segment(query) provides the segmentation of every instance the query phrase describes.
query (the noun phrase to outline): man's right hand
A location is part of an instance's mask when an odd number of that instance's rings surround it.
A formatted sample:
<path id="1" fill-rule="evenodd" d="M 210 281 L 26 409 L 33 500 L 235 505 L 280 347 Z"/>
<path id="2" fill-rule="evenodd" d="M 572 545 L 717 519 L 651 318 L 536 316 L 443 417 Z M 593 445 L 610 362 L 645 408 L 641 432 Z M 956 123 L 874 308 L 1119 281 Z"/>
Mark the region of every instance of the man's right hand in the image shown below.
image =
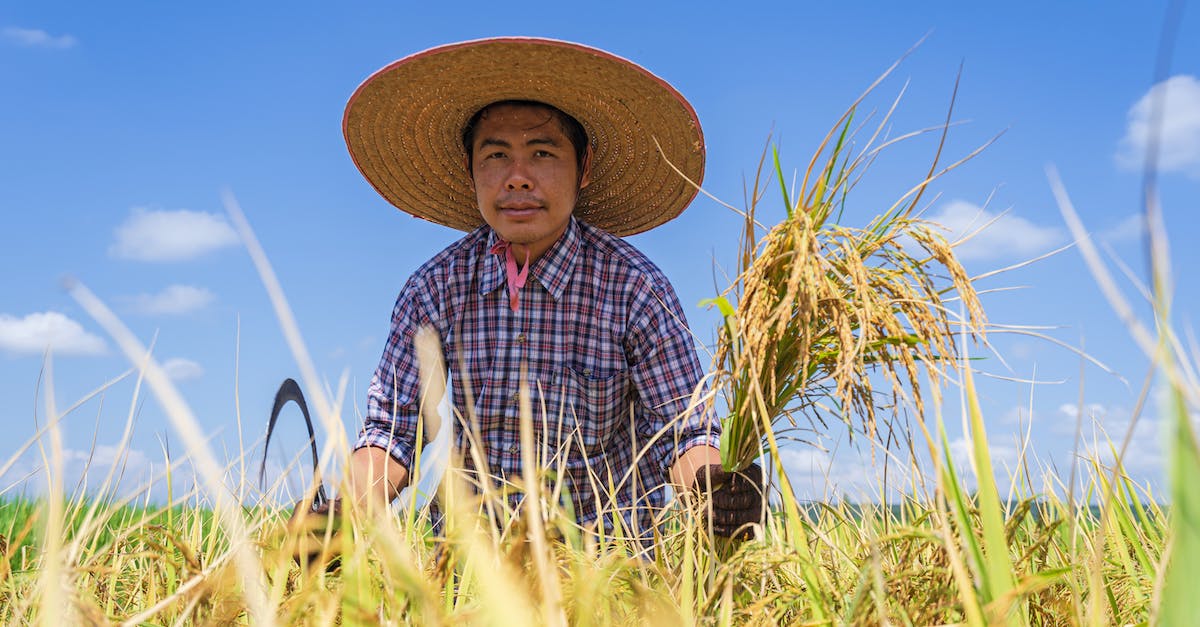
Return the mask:
<path id="1" fill-rule="evenodd" d="M 339 534 L 343 509 L 343 498 L 352 499 L 360 513 L 384 510 L 408 481 L 408 470 L 392 458 L 383 448 L 366 447 L 353 451 L 349 460 L 347 481 L 340 497 L 313 508 L 308 501 L 300 501 L 294 507 L 287 525 L 293 556 L 298 563 L 326 562 L 327 570 L 337 567 L 341 540 Z"/>
<path id="2" fill-rule="evenodd" d="M 344 496 L 352 497 L 359 506 L 368 507 L 385 507 L 393 501 L 408 481 L 409 474 L 407 469 L 382 448 L 368 446 L 353 451 L 349 459 L 347 491 Z"/>
<path id="3" fill-rule="evenodd" d="M 287 524 L 288 537 L 293 558 L 299 565 L 324 563 L 327 572 L 336 569 L 340 564 L 341 543 L 340 532 L 342 505 L 341 499 L 333 499 L 313 508 L 309 501 L 300 501 L 295 504 Z"/>

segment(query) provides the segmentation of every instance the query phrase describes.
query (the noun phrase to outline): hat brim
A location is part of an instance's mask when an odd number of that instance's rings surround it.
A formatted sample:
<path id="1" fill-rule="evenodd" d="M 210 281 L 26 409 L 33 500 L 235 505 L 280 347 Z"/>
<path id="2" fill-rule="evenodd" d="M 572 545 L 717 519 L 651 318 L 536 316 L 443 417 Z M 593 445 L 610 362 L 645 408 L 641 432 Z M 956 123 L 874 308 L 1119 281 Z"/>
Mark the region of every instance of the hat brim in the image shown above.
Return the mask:
<path id="1" fill-rule="evenodd" d="M 462 130 L 479 109 L 502 100 L 533 100 L 552 105 L 578 120 L 587 132 L 592 148 L 590 184 L 582 190 L 574 213 L 585 221 L 622 237 L 649 230 L 678 216 L 694 198 L 703 177 L 705 152 L 701 128 L 693 107 L 672 86 L 638 65 L 604 51 L 570 42 L 530 38 L 497 38 L 445 45 L 414 54 L 382 68 L 363 82 L 348 101 L 342 129 L 353 161 L 365 178 L 389 203 L 412 215 L 467 232 L 483 224 L 469 180 L 462 143 Z"/>

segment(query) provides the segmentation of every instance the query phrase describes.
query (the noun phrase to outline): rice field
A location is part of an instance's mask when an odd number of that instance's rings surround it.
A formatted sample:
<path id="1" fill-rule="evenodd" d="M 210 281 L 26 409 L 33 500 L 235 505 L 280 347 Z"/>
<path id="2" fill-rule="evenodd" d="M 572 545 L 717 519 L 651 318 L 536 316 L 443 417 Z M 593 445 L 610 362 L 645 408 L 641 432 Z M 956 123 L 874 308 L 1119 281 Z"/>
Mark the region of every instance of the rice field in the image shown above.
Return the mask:
<path id="1" fill-rule="evenodd" d="M 879 149 L 860 137 L 853 107 L 818 148 L 797 186 L 788 185 L 777 156 L 764 157 L 744 207 L 745 235 L 737 274 L 712 303 L 723 315 L 708 401 L 724 415 L 723 463 L 732 470 L 756 460 L 773 469 L 768 517 L 746 542 L 714 538 L 706 525 L 702 502 L 679 499 L 662 515 L 652 552 L 626 534 L 579 527 L 546 485 L 554 470 L 528 465 L 510 488 L 524 491 L 526 507 L 513 511 L 505 494 L 489 486 L 468 486 L 454 457 L 437 489 L 445 510 L 445 528 L 434 536 L 416 498 L 402 495 L 399 511 L 363 511 L 351 506 L 325 529 L 290 527 L 287 509 L 246 505 L 222 489 L 236 465 L 256 465 L 252 449 L 222 461 L 208 448 L 189 409 L 143 345 L 81 284 L 71 292 L 128 354 L 139 382 L 163 403 L 199 477 L 198 485 L 162 506 L 116 498 L 106 479 L 98 490 L 73 494 L 53 471 L 62 456 L 54 409 L 39 436 L 51 472 L 47 497 L 35 501 L 6 495 L 0 503 L 0 623 L 178 625 L 182 624 L 807 625 L 1191 625 L 1200 614 L 1200 599 L 1192 593 L 1200 576 L 1200 458 L 1188 410 L 1200 400 L 1195 366 L 1181 349 L 1160 301 L 1155 321 L 1130 324 L 1171 384 L 1174 405 L 1169 494 L 1151 494 L 1124 475 L 1117 442 L 1110 443 L 1118 463 L 1084 460 L 1081 492 L 1023 457 L 1011 477 L 996 477 L 967 354 L 989 328 L 983 305 L 948 242 L 916 212 L 925 189 L 951 168 L 934 155 L 928 176 L 862 229 L 839 225 L 837 211 Z M 906 485 L 880 489 L 878 501 L 797 502 L 780 462 L 780 443 L 797 425 L 818 428 L 839 420 L 866 443 L 901 433 L 888 454 Z M 306 382 L 319 381 L 261 248 L 231 198 L 227 203 L 259 268 Z M 945 396 L 964 401 L 972 450 L 967 466 L 954 460 L 939 409 Z M 340 398 L 327 398 L 320 385 L 305 385 L 325 433 L 342 434 Z M 787 216 L 776 225 L 760 225 L 756 208 L 781 196 Z M 1055 186 L 1064 216 L 1090 251 L 1064 188 Z M 324 441 L 323 460 L 349 453 L 345 440 Z M 528 434 L 536 421 L 526 401 L 521 426 Z M 236 493 L 262 496 L 251 483 Z M 1096 263 L 1097 282 L 1111 281 Z"/>
<path id="2" fill-rule="evenodd" d="M 1078 507 L 1047 497 L 988 503 L 951 482 L 960 471 L 947 461 L 935 499 L 908 498 L 887 505 L 816 503 L 777 509 L 754 539 L 738 544 L 712 539 L 696 511 L 679 506 L 662 521 L 663 536 L 653 557 L 636 556 L 641 547 L 620 537 L 599 538 L 578 532 L 563 510 L 546 507 L 540 520 L 507 516 L 500 495 L 483 495 L 499 511 L 500 527 L 480 515 L 485 505 L 460 492 L 443 539 L 431 536 L 425 523 L 406 516 L 352 512 L 340 521 L 340 535 L 324 544 L 325 529 L 298 536 L 286 532 L 285 512 L 251 508 L 241 512 L 257 570 L 247 573 L 233 560 L 232 539 L 198 495 L 170 511 L 74 500 L 62 508 L 61 536 L 47 536 L 49 504 L 9 499 L 0 506 L 0 533 L 6 540 L 1 597 L 5 623 L 108 624 L 351 623 L 380 624 L 899 624 L 1147 624 L 1187 624 L 1166 621 L 1163 570 L 1173 526 L 1168 513 L 1124 478 L 1111 483 L 1111 469 L 1092 464 L 1087 478 L 1097 495 L 1108 495 L 1100 507 Z M 292 560 L 299 541 L 339 556 L 337 569 L 322 568 L 324 557 L 301 565 Z M 46 561 L 59 559 L 59 572 L 50 580 Z M 1000 515 L 993 528 L 988 507 Z"/>

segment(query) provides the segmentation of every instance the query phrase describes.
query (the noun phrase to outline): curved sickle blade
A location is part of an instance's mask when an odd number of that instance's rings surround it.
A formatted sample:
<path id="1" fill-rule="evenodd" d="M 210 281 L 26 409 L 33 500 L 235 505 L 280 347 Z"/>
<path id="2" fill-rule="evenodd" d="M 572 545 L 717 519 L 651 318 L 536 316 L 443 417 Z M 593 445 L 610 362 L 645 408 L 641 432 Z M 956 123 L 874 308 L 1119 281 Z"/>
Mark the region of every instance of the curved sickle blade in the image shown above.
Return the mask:
<path id="1" fill-rule="evenodd" d="M 287 378 L 282 383 L 275 396 L 274 404 L 270 415 L 259 476 L 260 489 L 262 487 L 265 470 L 265 465 L 268 447 L 281 410 L 289 401 L 293 401 L 299 406 L 306 424 L 309 437 L 315 483 L 317 488 L 311 508 L 315 510 L 326 503 L 327 497 L 317 471 L 317 467 L 319 458 L 313 426 L 307 406 L 299 384 L 291 378 Z"/>

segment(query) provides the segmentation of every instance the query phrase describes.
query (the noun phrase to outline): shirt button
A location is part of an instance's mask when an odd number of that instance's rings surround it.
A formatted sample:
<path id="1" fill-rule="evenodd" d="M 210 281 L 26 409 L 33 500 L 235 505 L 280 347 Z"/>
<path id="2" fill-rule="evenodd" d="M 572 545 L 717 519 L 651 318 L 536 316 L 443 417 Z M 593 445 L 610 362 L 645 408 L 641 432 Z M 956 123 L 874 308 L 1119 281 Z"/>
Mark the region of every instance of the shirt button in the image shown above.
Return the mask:
<path id="1" fill-rule="evenodd" d="M 521 344 L 525 343 L 526 337 L 524 333 L 518 333 L 516 337 L 515 336 L 515 341 L 517 344 Z"/>
<path id="2" fill-rule="evenodd" d="M 509 447 L 508 451 L 510 454 L 514 454 L 514 455 L 518 453 L 519 449 L 518 445 L 514 444 Z"/>
<path id="3" fill-rule="evenodd" d="M 586 369 L 582 371 L 583 376 L 588 377 L 592 376 L 591 375 L 591 370 Z"/>

